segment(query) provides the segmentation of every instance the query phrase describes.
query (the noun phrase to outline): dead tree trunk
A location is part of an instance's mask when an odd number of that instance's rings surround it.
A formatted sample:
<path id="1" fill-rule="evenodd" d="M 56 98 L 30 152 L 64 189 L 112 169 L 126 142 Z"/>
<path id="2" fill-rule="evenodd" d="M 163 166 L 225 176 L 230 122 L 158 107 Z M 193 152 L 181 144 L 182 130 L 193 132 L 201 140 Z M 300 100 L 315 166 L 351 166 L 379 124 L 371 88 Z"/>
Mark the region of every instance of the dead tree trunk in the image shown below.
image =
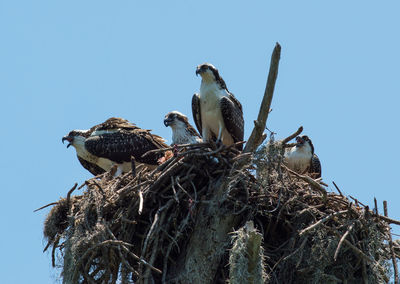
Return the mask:
<path id="1" fill-rule="evenodd" d="M 228 210 L 224 210 L 221 203 L 226 197 L 227 185 L 227 181 L 219 180 L 213 187 L 209 189 L 212 193 L 212 199 L 201 205 L 197 216 L 193 232 L 186 249 L 181 256 L 176 273 L 175 279 L 171 282 L 184 283 L 214 283 L 216 273 L 222 258 L 226 253 L 231 241 L 231 236 L 229 235 L 237 225 L 240 219 L 239 215 L 232 215 Z"/>

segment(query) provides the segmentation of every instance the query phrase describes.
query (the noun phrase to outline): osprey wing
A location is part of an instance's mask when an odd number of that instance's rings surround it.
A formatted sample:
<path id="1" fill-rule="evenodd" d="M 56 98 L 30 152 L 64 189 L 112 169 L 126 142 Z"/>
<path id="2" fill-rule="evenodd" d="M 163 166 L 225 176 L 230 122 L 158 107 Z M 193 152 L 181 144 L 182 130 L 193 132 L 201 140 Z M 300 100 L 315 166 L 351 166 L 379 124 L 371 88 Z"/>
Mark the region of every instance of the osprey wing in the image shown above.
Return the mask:
<path id="1" fill-rule="evenodd" d="M 310 173 L 312 173 L 316 174 L 316 178 L 322 177 L 321 176 L 321 164 L 319 159 L 317 155 L 315 154 L 313 154 L 313 156 L 311 160 Z"/>
<path id="2" fill-rule="evenodd" d="M 229 93 L 229 96 L 225 96 L 221 98 L 220 102 L 220 106 L 223 119 L 227 130 L 231 135 L 235 143 L 236 142 L 243 141 L 244 135 L 244 123 L 242 107 L 240 103 L 233 95 Z M 240 150 L 244 149 L 241 144 L 238 148 Z"/>
<path id="3" fill-rule="evenodd" d="M 89 131 L 90 134 L 94 135 L 99 132 L 109 131 L 113 131 L 117 129 L 132 130 L 140 129 L 139 127 L 125 119 L 121 118 L 111 117 L 104 122 L 100 124 L 93 126 Z"/>
<path id="4" fill-rule="evenodd" d="M 78 156 L 77 157 L 81 165 L 92 174 L 96 176 L 105 172 L 105 170 L 93 163 L 91 163 Z"/>
<path id="5" fill-rule="evenodd" d="M 187 127 L 187 129 L 190 134 L 191 135 L 197 137 L 201 139 L 201 137 L 195 128 L 190 124 L 188 124 Z"/>
<path id="6" fill-rule="evenodd" d="M 194 94 L 192 98 L 192 112 L 194 121 L 198 130 L 200 134 L 200 137 L 202 134 L 202 122 L 201 118 L 200 101 L 200 95 L 198 94 Z"/>
<path id="7" fill-rule="evenodd" d="M 130 162 L 131 160 L 131 156 L 133 156 L 137 162 L 154 165 L 158 165 L 158 159 L 162 157 L 164 153 L 153 153 L 142 158 L 143 154 L 151 150 L 168 147 L 159 136 L 151 134 L 149 130 L 144 130 L 137 127 L 134 129 L 113 129 L 102 130 L 97 129 L 85 142 L 85 147 L 87 151 L 96 156 L 103 158 L 105 158 L 117 163 Z"/>

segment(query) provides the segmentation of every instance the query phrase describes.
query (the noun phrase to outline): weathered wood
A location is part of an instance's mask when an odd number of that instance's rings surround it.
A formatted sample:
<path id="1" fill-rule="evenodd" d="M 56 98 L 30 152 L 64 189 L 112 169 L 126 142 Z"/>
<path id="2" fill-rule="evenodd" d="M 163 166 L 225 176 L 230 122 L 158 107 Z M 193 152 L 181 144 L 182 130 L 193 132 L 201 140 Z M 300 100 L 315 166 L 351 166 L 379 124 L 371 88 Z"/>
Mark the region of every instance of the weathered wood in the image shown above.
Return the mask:
<path id="1" fill-rule="evenodd" d="M 221 202 L 226 192 L 227 186 L 226 181 L 221 180 L 214 185 L 214 188 L 209 189 L 214 193 L 212 199 L 206 203 L 200 204 L 197 215 L 195 226 L 188 245 L 185 251 L 181 255 L 180 260 L 174 273 L 176 275 L 172 281 L 174 283 L 213 283 L 220 263 L 223 256 L 229 247 L 231 239 L 230 234 L 240 219 L 240 216 L 230 214 L 221 208 Z"/>
<path id="2" fill-rule="evenodd" d="M 277 79 L 279 64 L 281 50 L 281 46 L 277 42 L 272 54 L 270 66 L 268 77 L 264 94 L 257 119 L 254 123 L 255 125 L 251 134 L 247 142 L 243 152 L 254 152 L 257 148 L 262 142 L 263 133 L 265 129 L 268 116 L 273 96 L 276 79 Z"/>

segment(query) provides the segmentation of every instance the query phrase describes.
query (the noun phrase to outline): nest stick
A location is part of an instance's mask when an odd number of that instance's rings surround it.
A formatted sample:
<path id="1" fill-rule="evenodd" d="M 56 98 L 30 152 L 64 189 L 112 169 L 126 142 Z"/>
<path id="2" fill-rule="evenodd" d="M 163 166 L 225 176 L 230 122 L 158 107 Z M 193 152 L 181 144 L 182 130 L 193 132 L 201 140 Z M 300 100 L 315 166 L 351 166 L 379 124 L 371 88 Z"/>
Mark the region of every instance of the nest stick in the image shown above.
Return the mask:
<path id="1" fill-rule="evenodd" d="M 141 189 L 139 189 L 138 193 L 139 199 L 139 203 L 138 214 L 141 215 L 143 208 L 143 194 Z"/>
<path id="2" fill-rule="evenodd" d="M 210 156 L 218 153 L 222 151 L 225 147 L 225 145 L 221 143 L 221 145 L 215 150 L 210 152 L 200 153 L 195 153 L 196 156 Z"/>
<path id="3" fill-rule="evenodd" d="M 175 163 L 180 159 L 178 157 L 174 157 L 166 161 L 160 165 L 155 169 L 152 171 L 151 175 L 153 175 L 158 172 L 164 171 L 166 168 Z"/>
<path id="4" fill-rule="evenodd" d="M 376 260 L 371 257 L 367 256 L 365 253 L 355 246 L 349 241 L 345 239 L 344 238 L 344 243 L 351 249 L 352 249 L 355 254 L 361 257 L 361 258 L 369 263 L 378 267 L 382 274 L 382 276 L 387 283 L 389 280 L 386 275 L 385 270 Z M 335 235 L 339 237 L 340 237 L 339 233 L 338 233 L 335 231 L 334 230 Z"/>
<path id="5" fill-rule="evenodd" d="M 184 189 L 180 183 L 181 179 L 180 181 L 179 177 L 176 177 L 175 181 L 177 186 L 191 199 L 193 200 L 192 196 Z"/>
<path id="6" fill-rule="evenodd" d="M 92 179 L 96 179 L 101 177 L 105 175 L 106 173 L 107 172 L 103 173 L 92 178 Z M 82 189 L 85 185 L 86 187 L 86 180 L 85 182 L 81 184 L 78 188 L 78 190 Z"/>
<path id="7" fill-rule="evenodd" d="M 158 210 L 154 217 L 153 223 L 152 224 L 148 232 L 142 248 L 141 258 L 143 258 L 147 249 L 147 246 L 149 242 L 151 236 L 154 230 L 159 219 L 160 210 Z"/>
<path id="8" fill-rule="evenodd" d="M 186 144 L 177 144 L 172 147 L 165 148 L 152 150 L 148 151 L 141 156 L 142 158 L 147 156 L 148 155 L 153 153 L 157 153 L 169 151 L 173 150 L 176 148 L 200 148 L 204 146 L 209 146 L 209 143 L 207 142 L 203 142 L 205 143 Z"/>
<path id="9" fill-rule="evenodd" d="M 178 228 L 175 235 L 169 245 L 168 245 L 166 253 L 164 257 L 163 272 L 162 279 L 162 283 L 166 283 L 166 279 L 168 266 L 168 258 L 170 254 L 172 247 L 175 243 L 179 250 L 179 247 L 177 243 L 177 240 L 181 237 L 182 233 L 187 226 L 188 222 L 190 218 L 191 213 L 189 212 L 188 212 L 185 218 L 181 223 Z"/>
<path id="10" fill-rule="evenodd" d="M 355 223 L 353 222 L 349 227 L 345 233 L 344 233 L 339 242 L 336 250 L 334 256 L 334 261 L 338 260 L 337 259 L 338 254 L 343 243 L 346 238 L 350 232 L 353 228 Z"/>
<path id="11" fill-rule="evenodd" d="M 174 198 L 177 203 L 179 204 L 179 201 L 175 187 L 174 179 L 172 175 L 171 177 L 171 186 L 174 194 Z"/>
<path id="12" fill-rule="evenodd" d="M 343 195 L 341 191 L 334 181 L 332 181 L 333 184 L 341 196 L 343 196 Z"/>
<path id="13" fill-rule="evenodd" d="M 395 253 L 394 254 L 393 241 L 392 236 L 390 230 L 390 225 L 389 227 L 389 245 L 392 259 L 394 271 L 394 283 L 399 283 L 399 279 L 398 270 Z M 387 202 L 386 199 L 384 202 L 383 200 L 384 214 L 387 218 L 388 215 Z"/>
<path id="14" fill-rule="evenodd" d="M 157 180 L 154 181 L 152 185 L 150 185 L 150 190 L 157 188 L 158 188 L 165 182 L 173 175 L 181 169 L 180 166 L 181 166 L 183 162 L 181 161 L 177 161 L 177 162 L 173 164 L 167 169 L 163 170 L 163 172 L 158 176 Z"/>
<path id="15" fill-rule="evenodd" d="M 47 207 L 58 204 L 60 202 L 54 202 L 50 203 L 39 208 L 33 211 L 34 212 L 40 211 L 41 210 Z"/>
<path id="16" fill-rule="evenodd" d="M 301 231 L 300 230 L 299 236 L 301 236 L 305 234 L 307 232 L 314 229 L 320 225 L 336 216 L 338 216 L 348 212 L 348 210 L 341 210 L 343 211 L 339 211 L 327 216 L 326 216 L 317 222 L 312 224 L 312 225 L 306 228 Z"/>
<path id="17" fill-rule="evenodd" d="M 366 261 L 364 258 L 362 261 L 362 276 L 365 284 L 366 283 L 368 284 L 368 277 L 366 265 Z"/>
<path id="18" fill-rule="evenodd" d="M 359 204 L 363 206 L 364 207 L 368 207 L 366 205 L 361 202 L 357 199 L 355 198 L 350 195 L 348 196 L 356 202 L 356 204 Z"/>
<path id="19" fill-rule="evenodd" d="M 75 183 L 75 185 L 68 191 L 67 198 L 67 207 L 69 207 L 70 197 L 71 193 L 77 188 L 77 183 Z M 33 211 L 34 212 L 36 212 L 48 207 L 54 205 L 58 204 L 60 202 L 54 202 L 50 203 L 39 208 Z"/>
<path id="20" fill-rule="evenodd" d="M 306 236 L 303 240 L 300 246 L 295 250 L 288 255 L 284 257 L 283 257 L 282 261 L 286 261 L 299 252 L 301 252 L 301 254 L 304 247 L 308 240 L 308 236 Z M 296 262 L 300 264 L 302 257 Z M 296 268 L 298 265 L 299 264 L 296 264 Z"/>
<path id="21" fill-rule="evenodd" d="M 279 63 L 281 50 L 281 46 L 277 42 L 272 54 L 270 66 L 268 77 L 264 94 L 257 119 L 254 123 L 255 125 L 250 136 L 246 145 L 243 152 L 254 152 L 257 148 L 262 142 L 263 133 L 265 128 L 273 96 L 274 90 L 275 85 L 278 73 Z"/>
<path id="22" fill-rule="evenodd" d="M 378 209 L 377 201 L 375 197 L 374 198 L 374 207 L 375 205 L 374 210 L 375 208 L 375 213 L 378 215 L 379 214 Z"/>
<path id="23" fill-rule="evenodd" d="M 52 267 L 56 267 L 55 258 L 55 251 L 57 247 L 61 237 L 58 235 L 53 244 L 52 253 Z"/>
<path id="24" fill-rule="evenodd" d="M 156 236 L 155 240 L 152 245 L 152 250 L 151 255 L 149 261 L 149 263 L 152 267 L 157 255 L 158 250 L 159 238 L 161 237 L 157 236 Z M 145 281 L 144 283 L 154 283 L 154 281 L 149 281 L 150 273 L 151 269 L 148 265 L 144 273 L 144 277 Z"/>
<path id="25" fill-rule="evenodd" d="M 300 255 L 296 264 L 296 268 L 298 268 L 301 263 L 302 259 L 303 259 L 304 247 L 308 240 L 308 235 L 303 241 L 300 246 L 299 248 L 300 250 Z"/>
<path id="26" fill-rule="evenodd" d="M 286 143 L 298 136 L 303 130 L 303 126 L 300 126 L 296 132 L 286 138 L 281 141 L 282 145 L 288 144 Z"/>
<path id="27" fill-rule="evenodd" d="M 400 225 L 400 221 L 393 219 L 390 218 L 385 216 L 380 215 L 376 216 L 381 219 L 390 224 L 393 224 Z"/>
<path id="28" fill-rule="evenodd" d="M 309 176 L 301 175 L 285 166 L 285 165 L 282 164 L 280 165 L 290 173 L 301 179 L 306 182 L 310 184 L 310 186 L 318 191 L 323 194 L 324 200 L 328 199 L 327 198 L 327 193 L 325 189 L 318 183 L 310 177 Z"/>
<path id="29" fill-rule="evenodd" d="M 122 262 L 129 271 L 135 275 L 137 273 L 134 269 L 129 263 L 123 255 L 121 250 L 121 246 L 118 246 L 118 253 L 120 257 Z"/>
<path id="30" fill-rule="evenodd" d="M 142 255 L 143 257 L 147 249 L 147 246 L 149 242 L 150 238 L 155 230 L 159 222 L 162 223 L 165 216 L 164 212 L 163 212 L 166 208 L 168 209 L 172 204 L 174 200 L 172 199 L 170 199 L 165 205 L 158 209 L 156 214 L 155 214 L 153 222 L 148 232 L 144 243 L 142 249 Z M 160 215 L 161 213 L 161 217 Z"/>
<path id="31" fill-rule="evenodd" d="M 125 251 L 136 260 L 140 262 L 151 269 L 153 271 L 159 274 L 162 274 L 162 272 L 161 270 L 156 268 L 143 259 L 142 259 L 132 252 L 126 247 L 126 245 L 133 246 L 129 244 L 121 241 L 112 241 L 114 242 L 118 242 L 118 244 L 120 244 L 122 249 Z"/>
<path id="32" fill-rule="evenodd" d="M 104 198 L 105 193 L 103 189 L 99 183 L 98 184 L 97 180 L 92 179 L 92 180 L 89 181 L 92 182 L 101 193 L 102 193 L 102 194 Z M 91 184 L 89 183 L 88 183 L 89 186 Z"/>

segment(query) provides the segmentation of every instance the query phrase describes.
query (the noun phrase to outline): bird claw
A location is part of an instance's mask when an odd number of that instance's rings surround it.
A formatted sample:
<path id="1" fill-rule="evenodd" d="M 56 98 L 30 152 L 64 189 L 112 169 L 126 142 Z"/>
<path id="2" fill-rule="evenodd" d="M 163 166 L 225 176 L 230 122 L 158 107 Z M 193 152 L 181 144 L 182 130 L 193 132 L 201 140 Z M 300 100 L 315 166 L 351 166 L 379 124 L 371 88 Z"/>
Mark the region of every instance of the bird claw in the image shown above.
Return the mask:
<path id="1" fill-rule="evenodd" d="M 174 157 L 177 157 L 178 153 L 178 149 L 177 144 L 174 144 L 173 147 L 173 153 Z"/>

